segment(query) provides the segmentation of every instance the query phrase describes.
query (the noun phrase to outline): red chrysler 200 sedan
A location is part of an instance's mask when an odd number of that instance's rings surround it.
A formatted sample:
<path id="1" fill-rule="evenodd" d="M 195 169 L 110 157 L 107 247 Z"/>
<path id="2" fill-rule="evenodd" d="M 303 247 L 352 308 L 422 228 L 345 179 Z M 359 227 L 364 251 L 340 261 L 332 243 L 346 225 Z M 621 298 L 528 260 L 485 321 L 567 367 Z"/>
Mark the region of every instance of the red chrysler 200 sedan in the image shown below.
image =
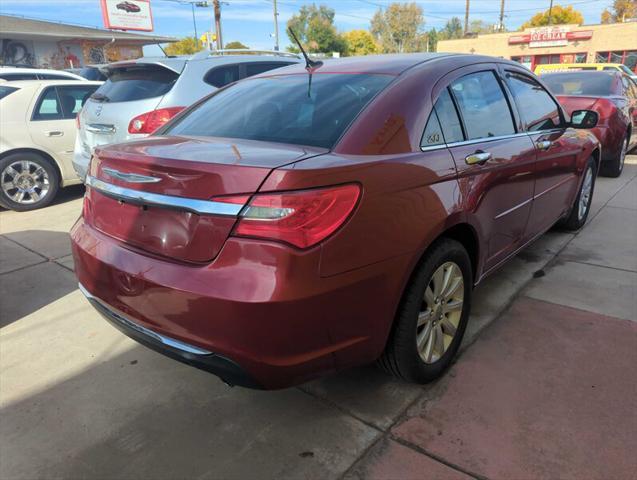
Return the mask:
<path id="1" fill-rule="evenodd" d="M 621 72 L 599 71 L 572 71 L 543 75 L 542 79 L 568 113 L 585 108 L 596 111 L 599 116 L 598 124 L 592 131 L 600 141 L 602 152 L 601 174 L 617 178 L 622 172 L 626 154 L 637 145 L 637 135 L 633 134 L 637 129 L 637 84 L 628 76 Z"/>
<path id="2" fill-rule="evenodd" d="M 407 381 L 426 382 L 438 377 L 450 363 L 459 346 L 468 321 L 473 286 L 557 222 L 572 230 L 582 227 L 588 215 L 600 159 L 599 142 L 585 129 L 596 126 L 595 112 L 574 112 L 572 121 L 534 75 L 514 62 L 478 55 L 416 54 L 347 58 L 306 69 L 301 66 L 285 67 L 224 88 L 189 108 L 148 139 L 96 149 L 91 162 L 82 216 L 71 230 L 75 267 L 82 292 L 108 321 L 138 342 L 183 362 L 214 373 L 229 384 L 268 389 L 287 387 L 326 373 L 378 360 L 382 368 Z"/>

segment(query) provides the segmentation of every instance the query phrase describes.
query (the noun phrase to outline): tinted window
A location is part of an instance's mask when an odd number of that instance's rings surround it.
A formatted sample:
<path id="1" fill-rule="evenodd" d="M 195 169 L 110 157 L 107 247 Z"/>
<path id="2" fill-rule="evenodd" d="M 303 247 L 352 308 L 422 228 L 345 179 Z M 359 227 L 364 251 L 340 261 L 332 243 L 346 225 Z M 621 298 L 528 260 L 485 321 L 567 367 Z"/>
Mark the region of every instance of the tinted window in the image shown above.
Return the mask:
<path id="1" fill-rule="evenodd" d="M 8 81 L 29 80 L 33 80 L 37 79 L 37 74 L 33 73 L 0 73 L 0 78 Z"/>
<path id="2" fill-rule="evenodd" d="M 246 77 L 252 76 L 268 71 L 285 66 L 294 64 L 290 62 L 254 62 L 245 64 L 246 72 Z"/>
<path id="3" fill-rule="evenodd" d="M 62 75 L 58 74 L 38 74 L 38 75 L 40 79 L 49 80 L 77 80 L 76 78 L 69 76 Z"/>
<path id="4" fill-rule="evenodd" d="M 93 86 L 63 87 L 58 87 L 58 96 L 61 106 L 63 114 L 63 118 L 68 119 L 74 118 L 81 109 L 86 101 L 97 88 L 97 85 Z"/>
<path id="5" fill-rule="evenodd" d="M 508 84 L 520 112 L 526 122 L 528 132 L 555 128 L 561 126 L 561 119 L 558 106 L 543 87 L 535 80 L 525 75 L 510 72 L 507 75 Z M 550 76 L 562 74 L 553 74 L 541 78 L 546 79 Z M 569 73 L 563 75 L 579 75 L 579 74 Z"/>
<path id="6" fill-rule="evenodd" d="M 144 65 L 140 66 L 122 67 L 113 69 L 105 83 L 101 85 L 95 94 L 92 98 L 99 100 L 114 102 L 122 102 L 138 100 L 162 96 L 168 92 L 173 86 L 179 75 L 172 71 L 162 67 L 153 65 Z"/>
<path id="7" fill-rule="evenodd" d="M 614 76 L 611 74 L 596 72 L 570 72 L 568 73 L 559 73 L 543 76 L 542 79 L 546 84 L 550 91 L 556 95 L 585 95 L 600 96 L 611 95 L 613 92 L 613 80 Z"/>
<path id="8" fill-rule="evenodd" d="M 236 81 L 239 80 L 239 65 L 227 65 L 229 66 L 216 67 L 212 69 L 205 75 L 204 80 L 207 83 L 216 87 L 220 88 Z"/>
<path id="9" fill-rule="evenodd" d="M 49 87 L 44 92 L 35 108 L 33 116 L 33 120 L 56 120 L 62 118 L 62 112 L 56 92 L 55 87 Z"/>
<path id="10" fill-rule="evenodd" d="M 514 125 L 506 98 L 493 72 L 481 72 L 468 75 L 452 83 L 450 87 L 460 110 L 464 123 L 468 139 L 475 139 L 501 136 L 515 133 Z"/>
<path id="11" fill-rule="evenodd" d="M 215 136 L 317 146 L 331 148 L 356 116 L 360 113 L 367 103 L 394 78 L 387 75 L 314 74 L 310 88 L 308 75 L 281 76 L 251 79 L 237 84 L 212 96 L 166 129 L 163 134 L 194 136 Z"/>
<path id="12" fill-rule="evenodd" d="M 444 144 L 445 142 L 442 132 L 442 129 L 439 122 L 435 111 L 432 111 L 428 120 L 421 142 L 422 147 L 432 146 Z"/>
<path id="13" fill-rule="evenodd" d="M 0 84 L 0 99 L 1 99 L 18 90 L 18 88 L 6 86 L 1 86 Z"/>
<path id="14" fill-rule="evenodd" d="M 447 144 L 464 140 L 464 138 L 461 123 L 458 116 L 456 108 L 450 95 L 448 90 L 446 88 L 440 95 L 434 106 L 442 128 L 444 138 Z"/>

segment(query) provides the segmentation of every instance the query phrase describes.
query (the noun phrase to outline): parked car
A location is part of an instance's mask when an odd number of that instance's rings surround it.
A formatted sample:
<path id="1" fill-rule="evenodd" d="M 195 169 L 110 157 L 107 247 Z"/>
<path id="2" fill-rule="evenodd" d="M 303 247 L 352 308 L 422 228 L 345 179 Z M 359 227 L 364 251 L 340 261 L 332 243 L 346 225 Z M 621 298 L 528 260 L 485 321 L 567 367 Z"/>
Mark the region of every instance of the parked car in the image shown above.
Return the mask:
<path id="1" fill-rule="evenodd" d="M 29 80 L 84 80 L 84 78 L 80 76 L 70 72 L 59 70 L 14 67 L 10 66 L 0 66 L 0 80 L 10 81 Z"/>
<path id="2" fill-rule="evenodd" d="M 85 101 L 99 87 L 100 82 L 69 80 L 30 80 L 0 84 L 0 206 L 17 211 L 31 210 L 48 205 L 54 199 L 59 187 L 81 183 L 72 166 L 72 156 L 76 133 L 76 116 Z"/>
<path id="3" fill-rule="evenodd" d="M 189 57 L 174 57 L 142 58 L 137 60 L 114 63 L 107 68 L 108 78 L 104 84 L 89 100 L 80 115 L 80 127 L 75 147 L 74 166 L 79 176 L 85 178 L 92 150 L 99 145 L 119 142 L 147 136 L 185 108 L 210 93 L 237 80 L 276 68 L 300 62 L 297 55 L 278 52 L 269 54 L 258 51 L 238 53 L 224 50 L 220 55 L 204 51 Z"/>
<path id="4" fill-rule="evenodd" d="M 136 4 L 128 1 L 124 1 L 116 5 L 116 9 L 123 10 L 128 13 L 136 13 L 141 11 L 140 7 Z"/>
<path id="5" fill-rule="evenodd" d="M 97 64 L 93 65 L 89 65 L 82 67 L 69 69 L 65 70 L 80 76 L 84 79 L 88 80 L 101 81 L 105 81 L 107 78 L 105 71 L 108 65 L 106 64 Z"/>
<path id="6" fill-rule="evenodd" d="M 228 383 L 267 389 L 289 386 L 329 372 L 378 360 L 381 366 L 398 377 L 417 383 L 435 379 L 449 366 L 459 346 L 468 321 L 473 287 L 557 222 L 574 231 L 584 225 L 591 205 L 600 153 L 597 138 L 581 128 L 594 128 L 597 113 L 590 111 L 573 112 L 573 121 L 534 75 L 516 62 L 478 55 L 412 54 L 344 58 L 310 68 L 291 66 L 236 83 L 198 102 L 146 139 L 96 149 L 91 165 L 82 216 L 70 231 L 76 271 L 82 291 L 109 322 L 139 342 L 176 359 L 216 374 Z"/>
<path id="7" fill-rule="evenodd" d="M 629 76 L 635 81 L 637 81 L 637 73 L 633 71 L 625 65 L 617 63 L 560 63 L 556 64 L 547 64 L 537 65 L 535 68 L 535 74 L 540 75 L 547 73 L 554 73 L 572 71 L 606 71 L 619 72 Z"/>
<path id="8" fill-rule="evenodd" d="M 575 110 L 587 109 L 596 111 L 599 115 L 598 125 L 592 130 L 601 143 L 602 147 L 602 158 L 601 173 L 615 178 L 620 175 L 623 169 L 626 153 L 637 145 L 637 136 L 633 133 L 637 131 L 637 85 L 625 75 L 619 72 L 573 72 L 549 74 L 542 77 L 547 86 L 558 99 L 569 114 Z"/>

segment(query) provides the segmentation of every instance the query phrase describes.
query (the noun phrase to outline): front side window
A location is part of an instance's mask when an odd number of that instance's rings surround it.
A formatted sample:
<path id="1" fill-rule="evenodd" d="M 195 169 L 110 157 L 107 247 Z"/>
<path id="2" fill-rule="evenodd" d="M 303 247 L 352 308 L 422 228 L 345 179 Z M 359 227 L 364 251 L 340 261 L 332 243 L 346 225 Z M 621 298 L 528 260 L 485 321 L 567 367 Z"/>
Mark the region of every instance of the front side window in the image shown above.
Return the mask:
<path id="1" fill-rule="evenodd" d="M 306 74 L 299 74 L 248 79 L 218 92 L 178 119 L 160 133 L 166 135 L 223 137 L 305 145 L 332 148 L 336 142 L 354 119 L 372 99 L 393 80 L 393 76 L 366 74 L 314 74 L 311 78 Z"/>
<path id="2" fill-rule="evenodd" d="M 49 87 L 44 92 L 34 110 L 33 120 L 58 120 L 62 118 L 62 111 L 58 99 L 55 87 Z"/>
<path id="3" fill-rule="evenodd" d="M 516 132 L 508 103 L 494 72 L 486 71 L 467 75 L 452 83 L 450 87 L 463 119 L 468 140 L 508 135 Z"/>
<path id="4" fill-rule="evenodd" d="M 93 86 L 82 86 L 72 87 L 70 86 L 58 87 L 58 95 L 64 119 L 73 119 L 81 109 L 84 104 L 91 95 L 97 88 L 98 85 Z"/>
<path id="5" fill-rule="evenodd" d="M 559 127 L 562 123 L 559 109 L 556 103 L 545 89 L 536 81 L 532 77 L 512 72 L 507 73 L 507 82 L 520 112 L 526 123 L 526 127 L 528 131 L 536 131 L 552 129 Z M 562 75 L 580 75 L 577 73 L 569 73 L 565 74 L 553 74 L 541 77 L 545 79 Z"/>

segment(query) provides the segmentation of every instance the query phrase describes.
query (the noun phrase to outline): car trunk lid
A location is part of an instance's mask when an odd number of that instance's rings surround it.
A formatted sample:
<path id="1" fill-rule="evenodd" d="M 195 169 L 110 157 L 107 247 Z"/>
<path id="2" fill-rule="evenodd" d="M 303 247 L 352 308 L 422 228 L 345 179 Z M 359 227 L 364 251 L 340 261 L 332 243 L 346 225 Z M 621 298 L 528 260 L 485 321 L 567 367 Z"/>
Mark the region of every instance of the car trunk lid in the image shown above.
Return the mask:
<path id="1" fill-rule="evenodd" d="M 85 209 L 85 218 L 98 230 L 123 242 L 146 252 L 185 262 L 208 262 L 217 255 L 231 231 L 242 205 L 224 203 L 223 196 L 245 196 L 245 202 L 260 186 L 272 169 L 326 152 L 322 149 L 233 139 L 178 137 L 150 137 L 143 140 L 97 149 L 91 165 Z"/>

